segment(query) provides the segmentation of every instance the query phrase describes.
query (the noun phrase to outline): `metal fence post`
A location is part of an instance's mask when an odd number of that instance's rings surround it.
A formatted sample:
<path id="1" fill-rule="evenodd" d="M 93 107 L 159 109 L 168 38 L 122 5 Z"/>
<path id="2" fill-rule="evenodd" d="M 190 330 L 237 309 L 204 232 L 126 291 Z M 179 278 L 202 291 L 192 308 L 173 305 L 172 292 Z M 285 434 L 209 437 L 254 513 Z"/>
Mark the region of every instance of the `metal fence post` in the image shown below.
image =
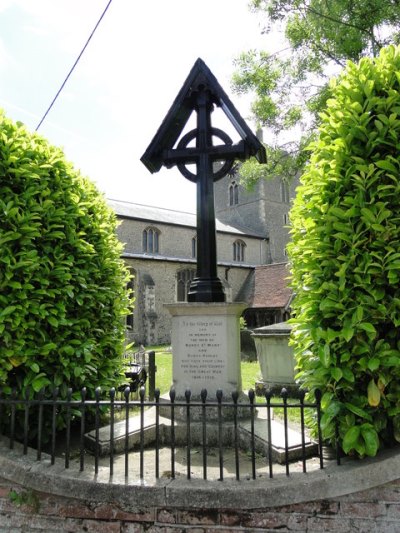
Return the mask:
<path id="1" fill-rule="evenodd" d="M 149 351 L 148 354 L 148 396 L 150 401 L 153 401 L 155 396 L 155 376 L 156 372 L 155 355 L 155 351 Z"/>
<path id="2" fill-rule="evenodd" d="M 240 451 L 247 452 L 251 462 L 251 479 L 257 479 L 256 462 L 256 445 L 260 446 L 260 454 L 265 456 L 269 470 L 269 477 L 273 478 L 272 417 L 272 408 L 283 408 L 283 420 L 286 474 L 289 475 L 289 410 L 300 410 L 301 426 L 301 457 L 296 459 L 303 464 L 303 472 L 306 473 L 306 453 L 304 408 L 316 410 L 318 425 L 318 445 L 320 468 L 324 468 L 322 450 L 323 439 L 321 428 L 321 391 L 315 391 L 315 402 L 305 403 L 303 390 L 297 403 L 288 402 L 287 391 L 282 389 L 283 402 L 271 402 L 272 390 L 265 391 L 265 402 L 255 403 L 255 391 L 249 390 L 250 430 L 243 428 L 246 434 L 242 436 L 239 424 L 239 407 L 237 391 L 232 392 L 232 401 L 223 401 L 222 389 L 216 392 L 216 401 L 207 401 L 207 389 L 202 389 L 199 399 L 192 401 L 190 389 L 185 391 L 185 398 L 176 398 L 175 389 L 170 389 L 170 402 L 164 405 L 170 408 L 170 431 L 161 431 L 160 414 L 160 390 L 154 388 L 154 378 L 150 384 L 150 393 L 154 398 L 145 402 L 145 387 L 140 388 L 139 400 L 131 400 L 129 387 L 125 387 L 122 400 L 115 401 L 115 388 L 111 389 L 109 401 L 101 399 L 100 388 L 95 389 L 95 400 L 88 400 L 86 389 L 81 390 L 80 399 L 73 396 L 72 389 L 68 389 L 66 399 L 59 398 L 57 388 L 53 390 L 52 399 L 41 390 L 37 397 L 30 398 L 28 390 L 24 399 L 14 389 L 6 396 L 0 390 L 0 406 L 3 412 L 1 432 L 10 439 L 9 447 L 13 449 L 16 439 L 21 444 L 20 453 L 27 454 L 28 446 L 34 443 L 29 440 L 29 426 L 37 430 L 37 461 L 42 459 L 43 429 L 51 430 L 47 451 L 51 456 L 51 465 L 55 464 L 57 442 L 62 450 L 63 435 L 57 432 L 56 415 L 62 412 L 66 416 L 65 455 L 65 469 L 70 467 L 72 436 L 76 437 L 72 453 L 77 453 L 78 465 L 81 472 L 85 469 L 87 415 L 94 415 L 94 474 L 100 472 L 100 415 L 103 407 L 110 409 L 110 479 L 114 473 L 114 461 L 116 454 L 120 455 L 119 466 L 125 458 L 125 478 L 136 479 L 137 475 L 143 480 L 152 473 L 145 470 L 145 455 L 146 445 L 145 424 L 146 408 L 155 406 L 155 478 L 160 479 L 161 453 L 170 449 L 171 479 L 181 474 L 179 457 L 186 452 L 186 478 L 192 479 L 192 468 L 202 470 L 204 480 L 208 479 L 208 470 L 220 480 L 235 474 L 236 480 L 240 480 L 239 468 L 246 459 L 244 453 L 240 458 Z M 131 416 L 140 416 L 139 452 L 139 470 L 138 474 L 135 456 L 131 473 L 129 464 L 131 447 L 136 443 L 130 441 L 130 432 L 133 428 L 130 424 Z M 234 453 L 234 471 L 229 469 L 224 474 L 224 450 L 229 445 Z M 266 409 L 267 417 L 260 417 L 261 424 L 267 423 L 266 432 L 261 428 L 263 434 L 256 432 L 255 417 L 256 408 Z M 121 419 L 120 426 L 125 426 L 125 431 L 118 431 L 121 447 L 117 452 L 115 446 L 116 435 L 115 423 L 116 409 Z M 209 423 L 214 419 L 208 420 L 207 408 L 217 409 L 217 418 L 214 428 L 218 433 L 208 432 Z M 214 446 L 217 450 L 209 455 L 219 455 L 219 477 L 217 473 L 218 465 L 208 468 L 208 451 Z M 233 418 L 223 418 L 223 410 L 226 406 L 229 413 L 233 408 Z M 192 452 L 202 454 L 196 461 L 192 459 Z M 337 441 L 338 464 L 340 464 L 340 449 Z M 179 412 L 186 413 L 186 417 L 178 417 Z M 45 427 L 44 414 L 49 415 Z M 250 437 L 250 447 L 247 441 L 248 433 Z M 152 351 L 153 368 L 155 359 Z M 150 447 L 154 443 L 151 436 Z"/>

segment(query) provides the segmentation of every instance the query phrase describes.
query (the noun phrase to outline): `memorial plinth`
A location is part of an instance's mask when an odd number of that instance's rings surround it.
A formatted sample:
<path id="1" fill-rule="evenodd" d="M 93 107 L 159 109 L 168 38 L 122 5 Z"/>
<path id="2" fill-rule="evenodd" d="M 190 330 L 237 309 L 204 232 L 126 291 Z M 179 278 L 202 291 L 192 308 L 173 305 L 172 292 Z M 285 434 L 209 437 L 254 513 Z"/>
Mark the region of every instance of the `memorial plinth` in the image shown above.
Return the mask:
<path id="1" fill-rule="evenodd" d="M 178 304 L 167 304 L 166 307 L 172 315 L 173 385 L 178 397 L 184 397 L 185 391 L 190 390 L 193 398 L 200 397 L 201 390 L 206 389 L 210 397 L 215 398 L 216 390 L 222 390 L 225 397 L 230 396 L 234 391 L 241 392 L 240 346 L 240 337 L 239 318 L 247 305 L 243 303 L 182 303 Z"/>

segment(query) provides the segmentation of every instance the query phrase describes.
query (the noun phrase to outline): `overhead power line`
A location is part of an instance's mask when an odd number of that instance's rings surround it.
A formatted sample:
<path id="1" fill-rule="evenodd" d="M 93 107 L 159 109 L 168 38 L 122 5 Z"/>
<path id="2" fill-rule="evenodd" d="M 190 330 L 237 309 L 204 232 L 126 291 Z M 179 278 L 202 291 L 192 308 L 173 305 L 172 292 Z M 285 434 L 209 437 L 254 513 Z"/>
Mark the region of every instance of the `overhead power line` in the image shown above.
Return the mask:
<path id="1" fill-rule="evenodd" d="M 64 87 L 86 49 L 89 43 L 97 29 L 113 0 L 109 0 L 103 12 L 97 22 L 94 28 L 90 34 L 85 44 L 63 82 L 49 106 L 40 121 L 36 127 L 35 131 L 37 131 L 46 118 Z"/>

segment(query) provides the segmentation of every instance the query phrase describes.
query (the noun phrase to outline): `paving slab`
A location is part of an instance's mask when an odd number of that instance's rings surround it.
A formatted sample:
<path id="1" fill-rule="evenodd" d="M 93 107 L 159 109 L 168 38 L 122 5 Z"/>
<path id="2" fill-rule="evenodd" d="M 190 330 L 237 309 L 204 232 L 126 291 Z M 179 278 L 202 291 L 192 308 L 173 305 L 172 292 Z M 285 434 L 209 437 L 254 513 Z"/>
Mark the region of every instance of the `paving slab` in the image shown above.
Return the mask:
<path id="1" fill-rule="evenodd" d="M 258 413 L 254 420 L 254 440 L 256 453 L 266 456 L 270 448 L 273 461 L 283 464 L 286 460 L 286 454 L 289 461 L 299 460 L 302 456 L 309 457 L 318 453 L 318 445 L 306 435 L 303 444 L 301 434 L 298 430 L 288 426 L 286 430 L 284 424 L 280 420 L 272 419 L 270 424 L 271 434 L 271 446 L 269 446 L 267 414 Z M 141 431 L 141 416 L 137 415 L 129 418 L 128 423 L 124 420 L 114 424 L 114 454 L 123 453 L 126 449 L 131 450 L 138 449 L 141 445 L 141 437 L 143 441 L 143 447 L 147 448 L 156 444 L 156 409 L 153 407 L 146 411 L 143 421 L 143 427 Z M 206 437 L 207 447 L 218 447 L 221 437 L 224 448 L 228 448 L 234 444 L 234 427 L 232 421 L 223 422 L 221 433 L 217 422 L 206 422 Z M 96 437 L 97 439 L 97 449 L 100 457 L 110 453 L 111 426 L 108 425 L 99 429 L 97 438 L 95 429 L 85 434 L 85 447 L 93 453 L 96 449 Z M 238 424 L 239 444 L 242 449 L 251 450 L 251 419 L 241 419 Z M 158 438 L 159 446 L 170 445 L 171 441 L 171 419 L 164 417 L 159 417 Z M 187 431 L 186 422 L 174 421 L 174 446 L 187 446 Z M 192 447 L 201 446 L 203 439 L 203 424 L 199 422 L 192 422 L 190 426 L 190 441 Z"/>

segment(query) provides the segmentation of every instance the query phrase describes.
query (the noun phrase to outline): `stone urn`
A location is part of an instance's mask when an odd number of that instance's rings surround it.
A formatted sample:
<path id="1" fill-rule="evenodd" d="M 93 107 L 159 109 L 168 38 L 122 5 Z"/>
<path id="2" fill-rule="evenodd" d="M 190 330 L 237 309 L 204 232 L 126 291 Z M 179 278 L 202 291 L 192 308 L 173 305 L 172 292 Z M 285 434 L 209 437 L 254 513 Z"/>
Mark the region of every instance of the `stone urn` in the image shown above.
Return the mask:
<path id="1" fill-rule="evenodd" d="M 254 339 L 257 353 L 257 357 L 260 365 L 263 384 L 264 388 L 279 390 L 286 388 L 290 391 L 298 389 L 294 380 L 295 372 L 295 362 L 292 348 L 289 344 L 289 338 L 291 330 L 291 326 L 286 322 L 275 324 L 258 328 L 254 330 L 252 335 Z"/>

